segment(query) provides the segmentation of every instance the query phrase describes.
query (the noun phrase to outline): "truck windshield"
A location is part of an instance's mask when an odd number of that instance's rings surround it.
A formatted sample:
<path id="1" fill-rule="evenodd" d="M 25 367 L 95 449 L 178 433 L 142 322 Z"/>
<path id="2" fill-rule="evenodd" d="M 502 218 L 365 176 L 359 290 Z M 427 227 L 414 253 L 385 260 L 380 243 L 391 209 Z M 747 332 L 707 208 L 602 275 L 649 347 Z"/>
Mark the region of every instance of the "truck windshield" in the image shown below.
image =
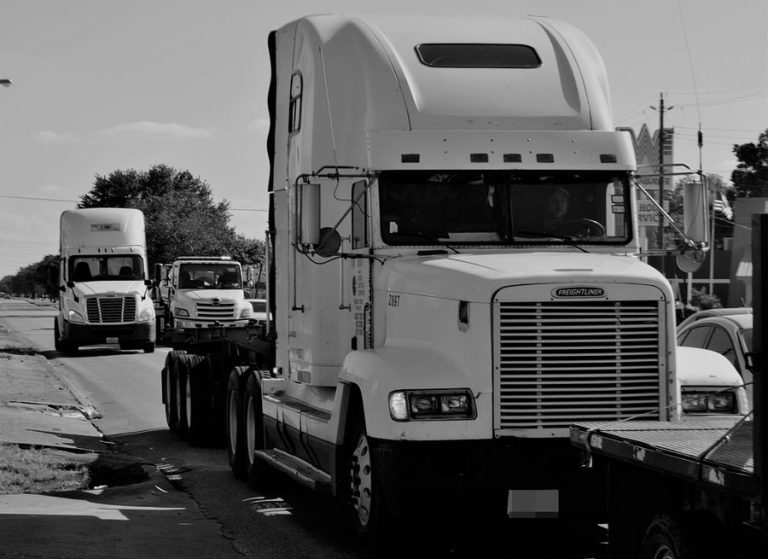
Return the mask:
<path id="1" fill-rule="evenodd" d="M 233 264 L 215 263 L 192 263 L 181 265 L 179 273 L 179 289 L 242 289 L 241 275 L 239 267 Z"/>
<path id="2" fill-rule="evenodd" d="M 489 172 L 453 171 L 440 172 L 424 171 L 390 171 L 380 173 L 379 184 L 382 240 L 389 245 L 460 244 L 571 244 L 575 241 L 597 244 L 624 245 L 631 239 L 629 178 L 627 173 L 562 171 L 546 173 L 527 171 L 493 171 Z"/>
<path id="3" fill-rule="evenodd" d="M 143 261 L 140 255 L 80 255 L 69 258 L 69 278 L 76 282 L 101 281 L 124 280 L 144 280 L 144 274 Z"/>

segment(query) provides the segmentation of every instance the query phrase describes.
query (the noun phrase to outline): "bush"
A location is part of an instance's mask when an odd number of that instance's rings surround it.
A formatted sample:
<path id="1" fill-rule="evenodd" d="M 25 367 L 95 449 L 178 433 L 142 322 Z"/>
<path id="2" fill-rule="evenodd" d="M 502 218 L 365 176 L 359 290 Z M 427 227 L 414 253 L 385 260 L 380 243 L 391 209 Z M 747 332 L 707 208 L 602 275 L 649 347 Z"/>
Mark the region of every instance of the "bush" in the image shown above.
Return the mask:
<path id="1" fill-rule="evenodd" d="M 718 296 L 706 294 L 703 287 L 701 290 L 693 289 L 691 293 L 691 305 L 701 310 L 705 310 L 717 308 L 722 308 L 722 304 Z"/>

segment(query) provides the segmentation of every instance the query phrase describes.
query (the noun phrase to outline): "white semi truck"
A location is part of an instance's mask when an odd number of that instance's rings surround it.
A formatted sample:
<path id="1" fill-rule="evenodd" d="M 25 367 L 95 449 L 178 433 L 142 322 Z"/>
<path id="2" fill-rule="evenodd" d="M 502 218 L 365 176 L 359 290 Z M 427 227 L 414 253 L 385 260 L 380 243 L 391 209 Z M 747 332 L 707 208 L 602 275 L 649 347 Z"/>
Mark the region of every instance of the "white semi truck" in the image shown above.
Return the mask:
<path id="1" fill-rule="evenodd" d="M 267 243 L 269 326 L 234 329 L 201 328 L 178 331 L 161 376 L 169 428 L 198 443 L 218 424 L 224 432 L 234 474 L 258 481 L 267 464 L 314 488 L 325 487 L 347 505 L 360 538 L 375 542 L 395 517 L 414 526 L 444 513 L 465 515 L 455 503 L 472 503 L 471 511 L 515 518 L 588 518 L 600 501 L 582 483 L 578 451 L 569 444 L 569 426 L 578 421 L 669 420 L 679 412 L 679 388 L 675 373 L 675 297 L 665 277 L 639 259 L 634 156 L 628 136 L 613 129 L 608 83 L 600 56 L 587 38 L 568 24 L 547 18 L 465 17 L 352 17 L 329 15 L 300 18 L 271 33 L 269 229 Z M 567 212 L 556 221 L 545 215 L 550 197 L 566 198 Z"/>
<path id="2" fill-rule="evenodd" d="M 75 353 L 80 346 L 110 344 L 117 344 L 122 349 L 142 349 L 149 354 L 155 349 L 156 331 L 154 306 L 148 289 L 153 285 L 147 274 L 147 264 L 144 215 L 140 210 L 121 208 L 89 208 L 63 211 L 60 218 L 60 246 L 59 265 L 52 270 L 52 278 L 60 291 L 58 312 L 54 325 L 55 346 L 58 352 Z"/>

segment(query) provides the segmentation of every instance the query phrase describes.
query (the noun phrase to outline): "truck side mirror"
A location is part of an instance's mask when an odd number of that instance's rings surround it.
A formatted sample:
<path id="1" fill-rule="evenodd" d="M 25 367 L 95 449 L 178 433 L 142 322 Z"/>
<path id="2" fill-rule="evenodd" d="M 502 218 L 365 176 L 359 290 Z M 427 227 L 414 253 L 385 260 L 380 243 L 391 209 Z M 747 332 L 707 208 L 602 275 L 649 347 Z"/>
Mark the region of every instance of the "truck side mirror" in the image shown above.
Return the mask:
<path id="1" fill-rule="evenodd" d="M 315 246 L 315 252 L 322 257 L 330 257 L 337 254 L 341 245 L 341 238 L 338 232 L 335 228 L 326 227 L 319 230 L 319 241 Z"/>
<path id="2" fill-rule="evenodd" d="M 709 211 L 706 182 L 685 183 L 683 193 L 683 231 L 688 239 L 690 246 L 676 257 L 677 266 L 685 273 L 692 273 L 699 269 L 704 260 L 704 253 L 710 246 L 710 232 Z"/>
<path id="3" fill-rule="evenodd" d="M 702 182 L 688 183 L 684 185 L 683 196 L 683 213 L 684 225 L 683 229 L 687 236 L 695 243 L 701 247 L 708 247 L 710 243 L 709 209 L 706 183 Z"/>
<path id="4" fill-rule="evenodd" d="M 157 263 L 155 264 L 154 265 L 154 271 L 153 275 L 156 282 L 160 282 L 163 278 L 163 268 L 164 268 L 163 264 Z"/>
<path id="5" fill-rule="evenodd" d="M 304 245 L 317 245 L 320 241 L 321 234 L 320 223 L 320 184 L 305 183 L 298 185 L 297 214 L 297 221 L 300 227 L 299 234 L 299 242 Z"/>

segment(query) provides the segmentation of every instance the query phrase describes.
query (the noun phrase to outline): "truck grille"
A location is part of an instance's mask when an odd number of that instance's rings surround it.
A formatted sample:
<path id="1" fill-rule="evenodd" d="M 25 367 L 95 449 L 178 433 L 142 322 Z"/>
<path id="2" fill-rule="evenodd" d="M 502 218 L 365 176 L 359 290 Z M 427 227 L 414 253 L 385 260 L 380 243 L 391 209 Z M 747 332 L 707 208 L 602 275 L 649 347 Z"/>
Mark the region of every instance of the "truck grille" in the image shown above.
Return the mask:
<path id="1" fill-rule="evenodd" d="M 660 332 L 658 303 L 654 301 L 625 302 L 611 301 L 586 302 L 500 302 L 498 321 L 498 347 L 496 351 L 495 402 L 497 429 L 513 429 L 564 428 L 575 422 L 619 420 L 641 415 L 647 420 L 659 418 L 659 354 Z"/>
<path id="2" fill-rule="evenodd" d="M 136 318 L 136 297 L 102 297 L 100 298 L 89 298 L 86 302 L 86 308 L 89 323 L 116 323 L 135 322 Z"/>
<path id="3" fill-rule="evenodd" d="M 235 319 L 235 304 L 232 302 L 226 302 L 222 301 L 216 304 L 211 301 L 199 301 L 197 304 L 197 315 L 200 319 L 209 320 L 231 320 Z"/>

